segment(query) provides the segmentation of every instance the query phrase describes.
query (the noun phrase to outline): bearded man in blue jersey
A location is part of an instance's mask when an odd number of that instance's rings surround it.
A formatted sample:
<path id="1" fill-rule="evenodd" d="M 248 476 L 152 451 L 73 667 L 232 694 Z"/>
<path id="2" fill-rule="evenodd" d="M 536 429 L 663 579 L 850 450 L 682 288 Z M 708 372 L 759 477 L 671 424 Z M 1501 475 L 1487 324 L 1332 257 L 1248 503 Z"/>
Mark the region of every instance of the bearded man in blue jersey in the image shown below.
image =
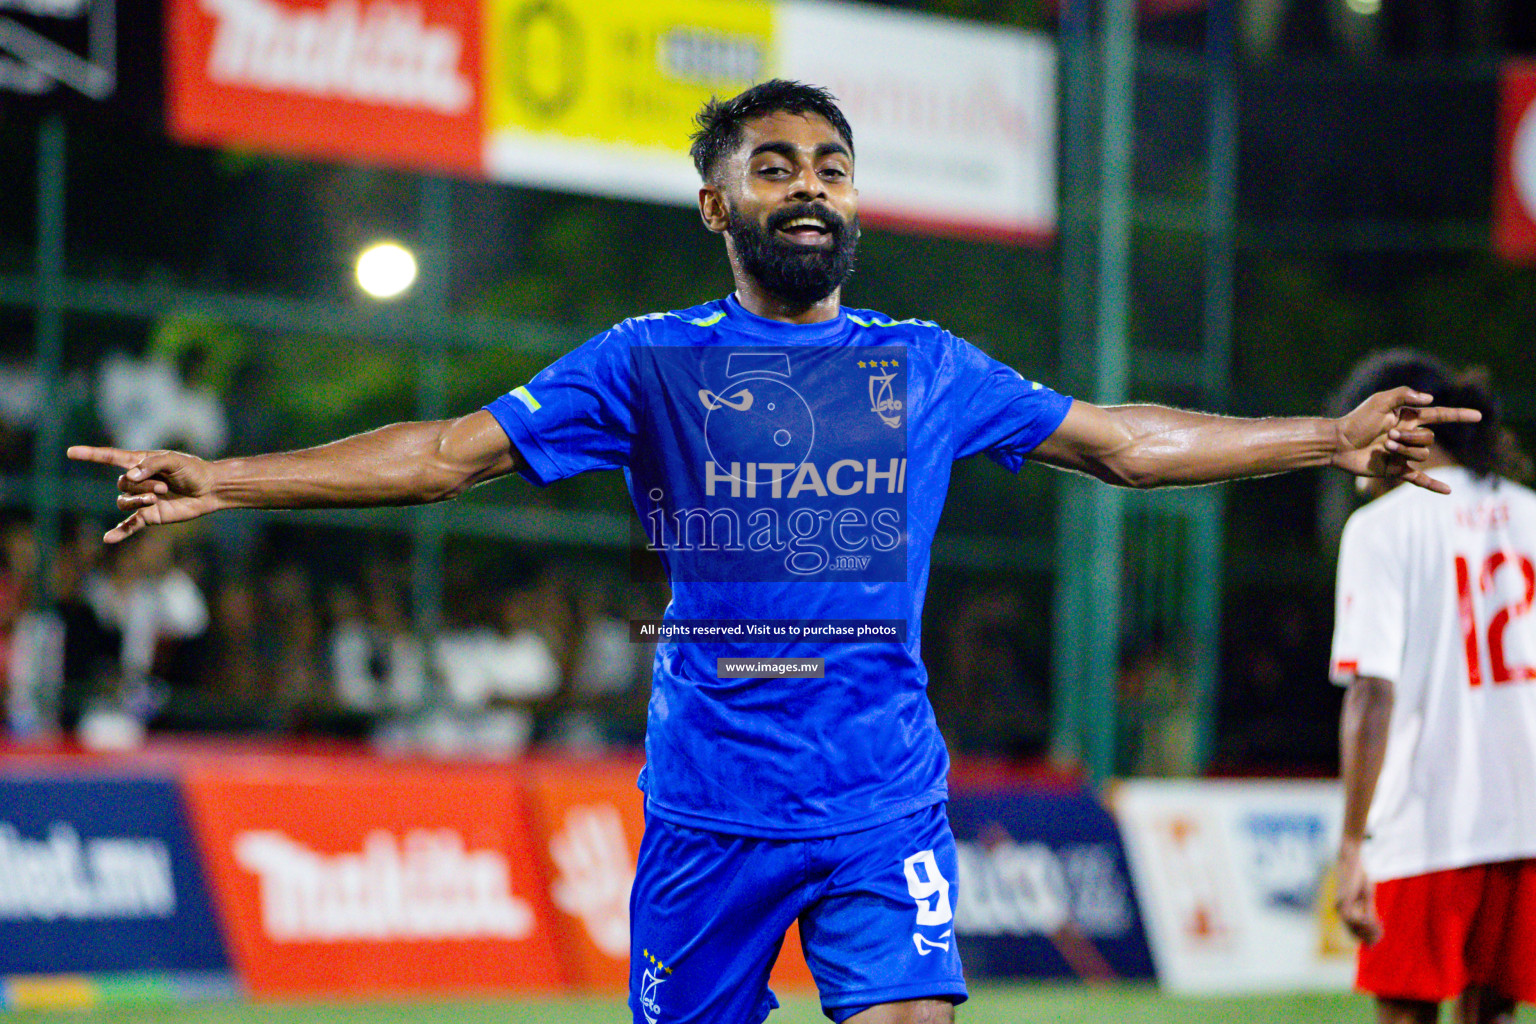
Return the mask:
<path id="1" fill-rule="evenodd" d="M 1431 397 L 1405 388 L 1373 396 L 1344 418 L 1242 420 L 1151 406 L 1093 407 L 1032 382 L 936 325 L 842 306 L 859 233 L 853 131 L 826 90 L 776 79 L 703 109 L 693 149 L 704 225 L 724 237 L 736 291 L 702 307 L 632 318 L 604 332 L 481 410 L 451 421 L 400 423 L 309 450 L 209 462 L 185 454 L 74 447 L 69 456 L 121 468 L 119 507 L 129 514 L 105 539 L 227 508 L 393 505 L 444 500 L 514 470 L 539 485 L 594 469 L 619 469 L 673 586 L 667 620 L 701 632 L 657 648 L 643 775 L 647 823 L 632 894 L 631 1007 L 636 1023 L 760 1024 L 775 1004 L 766 982 L 788 925 L 796 921 L 829 1018 L 866 1024 L 949 1021 L 966 994 L 953 932 L 957 856 L 945 814 L 947 757 L 926 697 L 918 634 L 932 542 L 954 460 L 983 452 L 1013 471 L 1031 459 L 1128 487 L 1195 484 L 1325 465 L 1445 490 L 1415 467 L 1427 455 L 1432 423 L 1473 421 L 1476 412 L 1430 407 Z M 785 621 L 895 626 L 892 635 L 754 633 Z"/>

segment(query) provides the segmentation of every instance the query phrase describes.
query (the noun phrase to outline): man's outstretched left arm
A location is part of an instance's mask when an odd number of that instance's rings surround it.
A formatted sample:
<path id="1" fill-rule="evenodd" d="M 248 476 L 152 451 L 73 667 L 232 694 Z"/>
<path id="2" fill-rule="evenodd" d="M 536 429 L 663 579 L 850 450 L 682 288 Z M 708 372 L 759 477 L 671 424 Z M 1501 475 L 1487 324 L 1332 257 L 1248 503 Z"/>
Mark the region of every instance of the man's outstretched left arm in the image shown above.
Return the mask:
<path id="1" fill-rule="evenodd" d="M 1395 692 L 1391 681 L 1375 677 L 1357 677 L 1348 685 L 1340 723 L 1341 780 L 1345 796 L 1345 809 L 1339 851 L 1336 907 L 1345 925 L 1356 938 L 1369 944 L 1380 939 L 1383 927 L 1374 909 L 1373 888 L 1364 870 L 1362 857 L 1368 814 L 1385 759 Z"/>
<path id="2" fill-rule="evenodd" d="M 1416 465 L 1428 456 L 1435 424 L 1476 422 L 1481 417 L 1477 410 L 1435 407 L 1431 396 L 1405 387 L 1374 395 L 1341 418 L 1305 417 L 1250 419 L 1224 417 L 1157 406 L 1100 407 L 1076 400 L 1057 430 L 1031 453 L 1031 458 L 1061 468 L 1083 472 L 1113 484 L 1138 488 L 1209 483 L 1331 465 L 1359 476 L 1396 478 L 1445 494 L 1449 488 L 1420 471 Z"/>

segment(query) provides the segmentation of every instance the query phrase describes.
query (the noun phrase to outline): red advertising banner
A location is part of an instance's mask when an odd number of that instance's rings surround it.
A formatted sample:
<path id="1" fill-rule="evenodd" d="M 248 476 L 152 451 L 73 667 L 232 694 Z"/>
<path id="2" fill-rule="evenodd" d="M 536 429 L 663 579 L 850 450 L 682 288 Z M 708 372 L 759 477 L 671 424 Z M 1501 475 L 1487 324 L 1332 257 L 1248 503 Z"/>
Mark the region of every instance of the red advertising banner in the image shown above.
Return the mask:
<path id="1" fill-rule="evenodd" d="M 172 137 L 189 144 L 242 145 L 300 156 L 391 165 L 417 170 L 478 174 L 481 166 L 481 5 L 479 0 L 166 0 L 167 117 Z"/>
<path id="2" fill-rule="evenodd" d="M 537 835 L 537 854 L 551 883 L 549 895 L 569 982 L 583 989 L 622 992 L 628 984 L 629 895 L 644 824 L 643 796 L 635 784 L 640 764 L 600 760 L 575 764 L 555 761 L 530 764 L 530 802 Z M 777 990 L 809 990 L 814 984 L 800 946 L 798 928 L 791 928 L 769 982 Z"/>
<path id="3" fill-rule="evenodd" d="M 554 989 L 563 986 L 552 918 L 529 838 L 527 810 L 515 771 L 506 768 L 374 764 L 361 759 L 299 761 L 264 759 L 250 762 L 227 761 L 187 770 L 183 783 L 192 823 L 234 963 L 252 993 L 260 996 L 363 995 Z"/>
<path id="4" fill-rule="evenodd" d="M 1506 259 L 1527 263 L 1536 262 L 1536 61 L 1507 63 L 1502 76 L 1492 234 L 1495 251 Z"/>

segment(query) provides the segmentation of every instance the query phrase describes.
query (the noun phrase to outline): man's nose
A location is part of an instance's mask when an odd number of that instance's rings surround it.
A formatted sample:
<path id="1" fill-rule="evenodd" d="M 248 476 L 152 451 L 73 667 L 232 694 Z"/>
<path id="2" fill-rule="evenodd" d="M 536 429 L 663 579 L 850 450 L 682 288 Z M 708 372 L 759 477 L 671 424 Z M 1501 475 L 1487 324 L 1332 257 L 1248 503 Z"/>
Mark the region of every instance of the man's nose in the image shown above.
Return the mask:
<path id="1" fill-rule="evenodd" d="M 818 198 L 825 199 L 827 194 L 823 183 L 817 175 L 814 168 L 805 168 L 800 171 L 793 183 L 794 187 L 791 194 L 793 198 L 805 200 Z"/>

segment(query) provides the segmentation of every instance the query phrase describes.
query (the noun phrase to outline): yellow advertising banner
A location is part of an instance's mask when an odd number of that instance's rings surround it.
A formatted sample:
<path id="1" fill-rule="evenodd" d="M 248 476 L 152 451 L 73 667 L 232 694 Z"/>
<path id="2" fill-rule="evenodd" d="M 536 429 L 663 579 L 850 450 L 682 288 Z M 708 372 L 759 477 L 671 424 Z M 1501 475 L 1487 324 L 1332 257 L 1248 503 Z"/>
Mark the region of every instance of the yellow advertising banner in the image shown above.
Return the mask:
<path id="1" fill-rule="evenodd" d="M 861 4 L 792 0 L 482 0 L 482 167 L 487 178 L 519 184 L 680 205 L 695 204 L 700 183 L 686 152 L 696 113 L 713 96 L 726 98 L 770 77 L 792 78 L 828 87 L 838 98 L 857 135 L 860 187 L 866 224 L 1013 241 L 1051 238 L 1055 223 L 1055 50 L 1044 36 Z"/>
<path id="2" fill-rule="evenodd" d="M 776 66 L 773 4 L 754 0 L 485 0 L 484 50 L 485 126 L 489 136 L 631 147 L 680 155 L 686 146 L 695 113 L 711 96 L 729 97 L 769 75 Z"/>

